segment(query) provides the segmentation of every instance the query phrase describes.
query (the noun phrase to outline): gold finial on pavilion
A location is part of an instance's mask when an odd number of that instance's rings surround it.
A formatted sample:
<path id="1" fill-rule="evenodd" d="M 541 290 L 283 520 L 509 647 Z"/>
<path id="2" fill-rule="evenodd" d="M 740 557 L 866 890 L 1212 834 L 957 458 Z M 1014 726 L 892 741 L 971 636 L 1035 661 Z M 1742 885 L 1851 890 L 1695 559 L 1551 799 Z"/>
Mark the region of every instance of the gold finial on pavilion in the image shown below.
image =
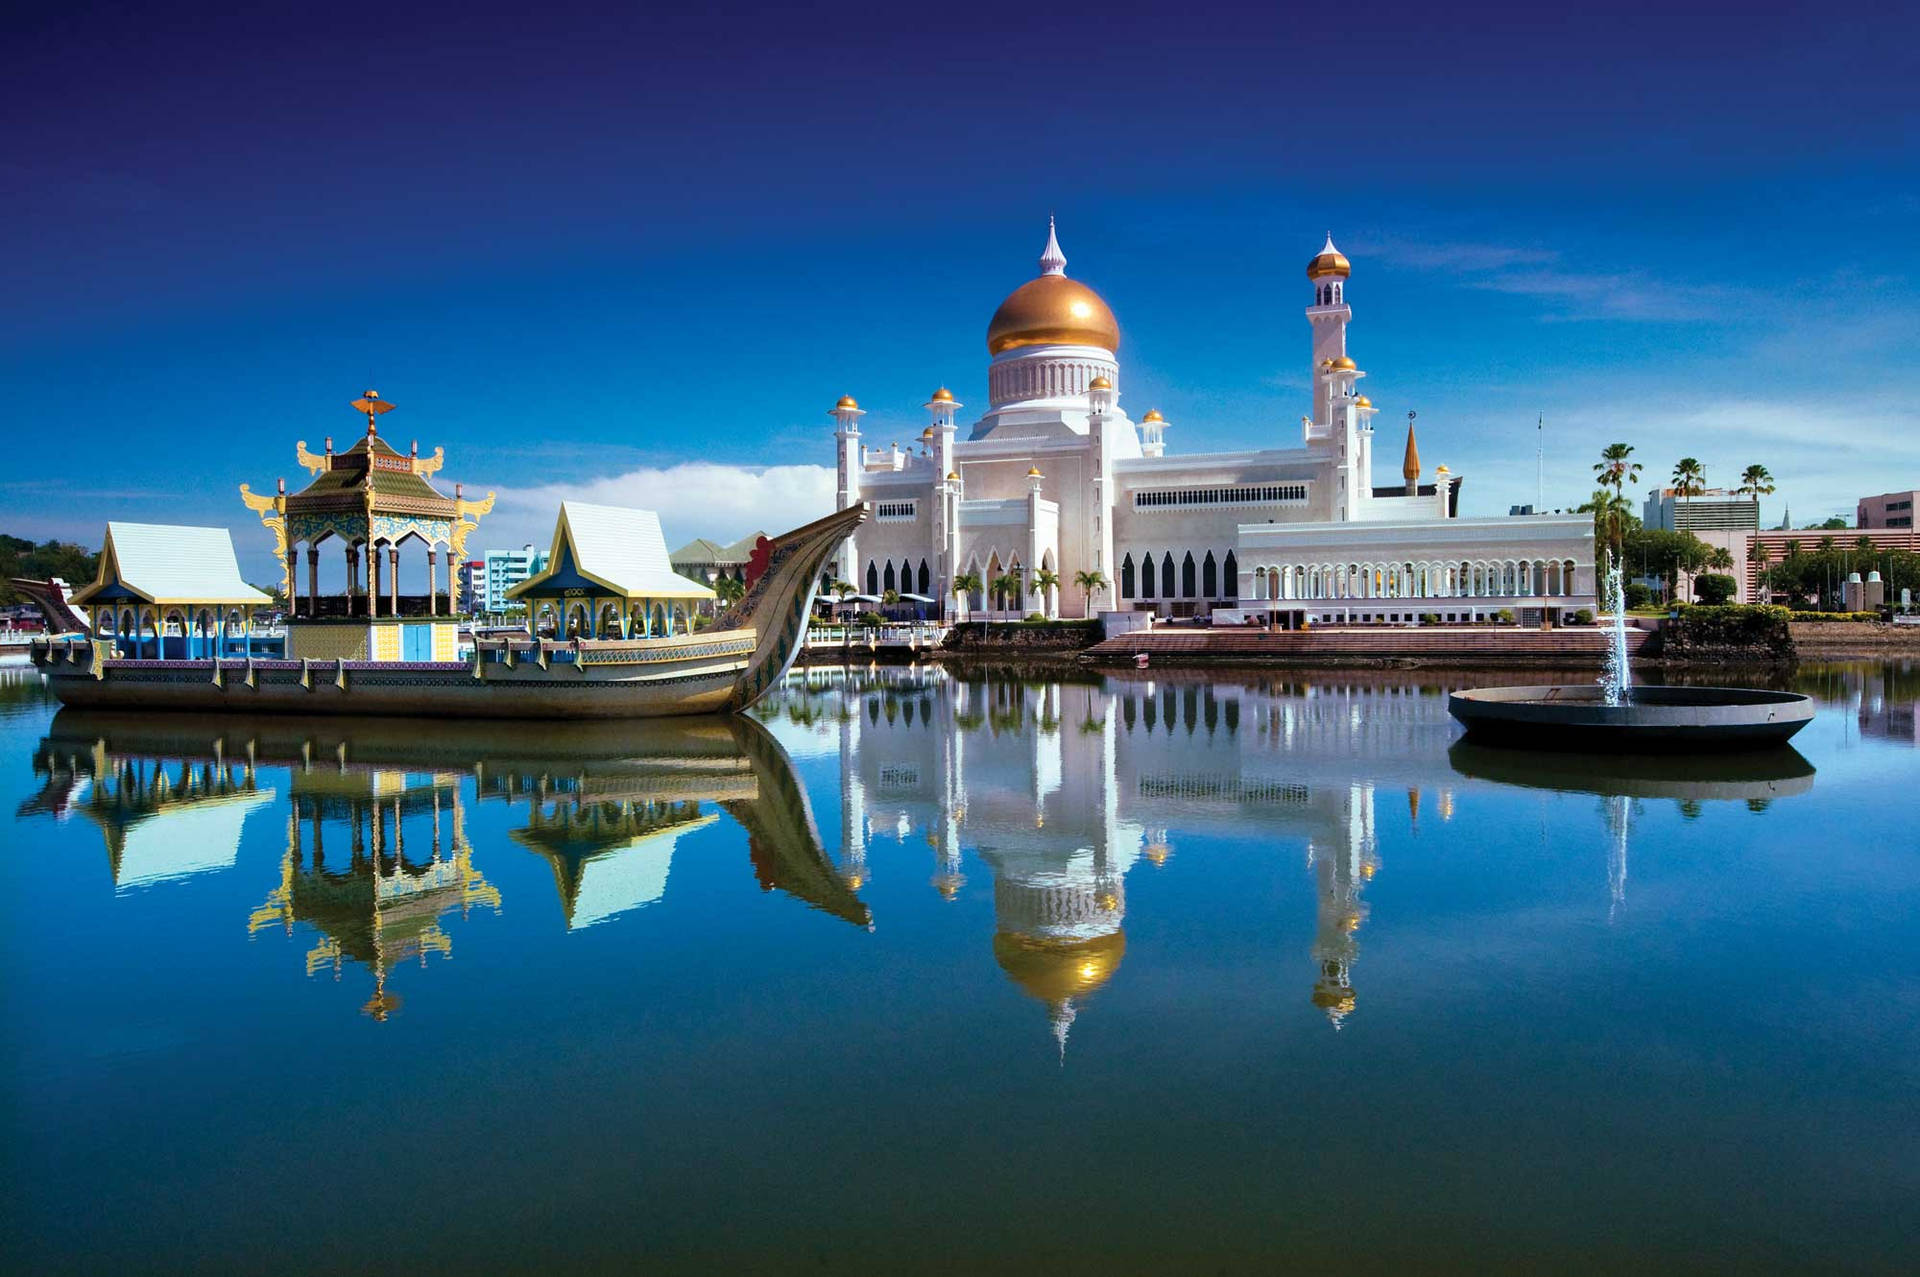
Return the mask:
<path id="1" fill-rule="evenodd" d="M 361 398 L 352 401 L 351 406 L 367 415 L 367 436 L 377 437 L 377 417 L 391 410 L 396 406 L 390 402 L 382 400 L 376 390 L 368 389 Z"/>

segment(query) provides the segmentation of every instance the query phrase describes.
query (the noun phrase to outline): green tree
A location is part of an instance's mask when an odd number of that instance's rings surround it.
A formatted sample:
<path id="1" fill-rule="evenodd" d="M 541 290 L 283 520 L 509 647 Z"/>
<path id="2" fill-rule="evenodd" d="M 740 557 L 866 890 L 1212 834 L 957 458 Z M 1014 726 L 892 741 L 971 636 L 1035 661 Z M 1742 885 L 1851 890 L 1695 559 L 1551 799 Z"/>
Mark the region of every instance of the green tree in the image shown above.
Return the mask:
<path id="1" fill-rule="evenodd" d="M 977 572 L 968 571 L 956 575 L 952 578 L 950 588 L 957 605 L 956 611 L 966 612 L 970 596 L 982 589 L 982 580 Z"/>
<path id="2" fill-rule="evenodd" d="M 1095 595 L 1108 584 L 1102 572 L 1096 571 L 1081 570 L 1074 573 L 1075 584 L 1082 589 L 1086 597 L 1084 616 L 1091 619 Z"/>
<path id="3" fill-rule="evenodd" d="M 742 580 L 734 576 L 722 575 L 713 584 L 717 602 L 724 607 L 730 607 L 740 601 L 745 592 L 745 586 Z"/>
<path id="4" fill-rule="evenodd" d="M 27 539 L 0 534 L 0 604 L 16 604 L 23 600 L 9 585 L 10 578 L 19 577 L 44 580 L 58 577 L 76 589 L 92 581 L 97 573 L 99 555 L 76 544 L 51 539 L 37 544 Z"/>
<path id="5" fill-rule="evenodd" d="M 1760 496 L 1772 494 L 1775 490 L 1774 480 L 1765 466 L 1757 464 L 1753 464 L 1746 467 L 1742 473 L 1740 483 L 1735 490 L 1736 494 L 1751 496 L 1757 503 Z"/>
<path id="6" fill-rule="evenodd" d="M 1035 590 L 1040 592 L 1043 608 L 1051 592 L 1057 589 L 1061 579 L 1055 571 L 1045 568 L 1039 568 L 1032 574 L 1031 583 Z"/>
<path id="7" fill-rule="evenodd" d="M 1698 459 L 1691 457 L 1684 457 L 1676 464 L 1673 474 L 1675 495 L 1683 497 L 1692 497 L 1701 495 L 1705 489 L 1705 473 L 1704 466 Z"/>
<path id="8" fill-rule="evenodd" d="M 1625 498 L 1603 486 L 1595 490 L 1589 500 L 1578 508 L 1578 512 L 1591 513 L 1594 518 L 1594 538 L 1596 547 L 1612 546 L 1617 549 L 1627 529 L 1628 521 L 1632 518 Z M 1596 563 L 1600 557 L 1596 552 Z"/>
<path id="9" fill-rule="evenodd" d="M 1625 506 L 1623 491 L 1625 484 L 1639 480 L 1642 469 L 1640 464 L 1631 460 L 1633 446 L 1623 443 L 1612 443 L 1602 450 L 1601 459 L 1593 468 L 1602 487 L 1611 487 L 1621 507 Z M 1622 531 L 1616 522 L 1613 543 L 1617 550 L 1622 542 Z"/>

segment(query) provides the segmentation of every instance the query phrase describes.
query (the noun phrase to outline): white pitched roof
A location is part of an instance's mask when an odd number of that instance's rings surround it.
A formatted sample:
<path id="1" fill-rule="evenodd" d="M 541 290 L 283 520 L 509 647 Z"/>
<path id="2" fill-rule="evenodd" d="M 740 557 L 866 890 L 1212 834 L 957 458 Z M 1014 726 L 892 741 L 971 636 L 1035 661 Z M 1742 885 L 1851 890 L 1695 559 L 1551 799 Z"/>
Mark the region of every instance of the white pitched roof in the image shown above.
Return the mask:
<path id="1" fill-rule="evenodd" d="M 576 570 L 631 598 L 713 598 L 710 588 L 673 572 L 657 513 L 652 511 L 563 501 L 552 561 L 547 571 L 510 590 L 510 596 L 526 595 L 544 577 L 556 574 L 563 564 L 561 541 L 563 534 L 572 548 Z"/>
<path id="2" fill-rule="evenodd" d="M 117 583 L 156 604 L 189 603 L 256 605 L 271 603 L 270 597 L 246 583 L 241 575 L 230 533 L 226 528 L 108 522 L 102 557 L 102 577 L 95 585 Z M 85 603 L 95 591 L 93 585 L 75 594 L 74 602 Z"/>

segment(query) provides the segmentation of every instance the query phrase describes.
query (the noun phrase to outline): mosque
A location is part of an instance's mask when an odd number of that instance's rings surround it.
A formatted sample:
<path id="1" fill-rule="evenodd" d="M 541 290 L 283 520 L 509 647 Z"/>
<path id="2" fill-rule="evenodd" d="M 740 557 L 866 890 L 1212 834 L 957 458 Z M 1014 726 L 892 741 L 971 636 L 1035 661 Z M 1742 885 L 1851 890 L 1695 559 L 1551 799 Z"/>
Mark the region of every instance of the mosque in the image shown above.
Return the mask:
<path id="1" fill-rule="evenodd" d="M 1590 521 L 1585 516 L 1458 517 L 1462 476 L 1443 465 L 1424 470 L 1410 418 L 1397 482 L 1375 484 L 1375 406 L 1359 386 L 1367 375 L 1348 352 L 1350 262 L 1329 239 L 1307 265 L 1312 401 L 1294 443 L 1269 430 L 1244 451 L 1188 455 L 1168 452 L 1169 421 L 1155 408 L 1134 421 L 1121 405 L 1120 326 L 1096 291 L 1066 274 L 1066 261 L 1051 223 L 1038 274 L 1006 296 L 987 327 L 989 405 L 961 439 L 960 402 L 943 386 L 923 405 L 931 420 L 914 444 L 870 446 L 859 430 L 863 409 L 848 395 L 835 405 L 838 508 L 869 502 L 873 516 L 842 549 L 838 576 L 865 594 L 954 603 L 959 613 L 1075 615 L 1109 609 L 1237 623 L 1476 621 L 1510 610 L 1523 623 L 1550 622 L 1596 604 Z M 973 577 L 979 585 L 955 596 L 954 578 Z"/>

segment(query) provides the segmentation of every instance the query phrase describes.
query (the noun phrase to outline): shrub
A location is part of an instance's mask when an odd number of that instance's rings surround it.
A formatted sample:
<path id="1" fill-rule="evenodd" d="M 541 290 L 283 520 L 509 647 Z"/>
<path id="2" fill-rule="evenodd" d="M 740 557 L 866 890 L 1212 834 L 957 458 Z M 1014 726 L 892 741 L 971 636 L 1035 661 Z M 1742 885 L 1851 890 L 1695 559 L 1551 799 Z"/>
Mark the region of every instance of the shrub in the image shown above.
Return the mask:
<path id="1" fill-rule="evenodd" d="M 1047 619 L 1044 614 L 1036 611 L 1028 614 L 1024 619 L 1028 624 L 1037 623 L 1045 623 Z"/>
<path id="2" fill-rule="evenodd" d="M 1513 624 L 1515 621 L 1515 615 L 1512 610 L 1503 608 L 1499 610 L 1496 616 L 1497 621 L 1502 624 Z"/>
<path id="3" fill-rule="evenodd" d="M 1715 574 L 1703 574 L 1694 579 L 1694 589 L 1698 602 L 1703 605 L 1716 606 L 1731 603 L 1737 591 L 1735 579 L 1731 575 Z"/>
<path id="4" fill-rule="evenodd" d="M 1594 624 L 1595 616 L 1591 610 L 1583 608 L 1576 611 L 1573 617 L 1574 624 L 1589 625 Z"/>
<path id="5" fill-rule="evenodd" d="M 860 614 L 855 623 L 864 627 L 875 628 L 882 626 L 885 622 L 883 617 L 876 612 L 869 611 Z"/>
<path id="6" fill-rule="evenodd" d="M 1653 595 L 1650 587 L 1638 582 L 1627 582 L 1624 587 L 1625 603 L 1630 610 L 1646 608 L 1651 603 Z"/>
<path id="7" fill-rule="evenodd" d="M 1436 625 L 1441 623 L 1441 616 L 1437 613 L 1422 613 L 1419 618 L 1422 625 Z"/>

